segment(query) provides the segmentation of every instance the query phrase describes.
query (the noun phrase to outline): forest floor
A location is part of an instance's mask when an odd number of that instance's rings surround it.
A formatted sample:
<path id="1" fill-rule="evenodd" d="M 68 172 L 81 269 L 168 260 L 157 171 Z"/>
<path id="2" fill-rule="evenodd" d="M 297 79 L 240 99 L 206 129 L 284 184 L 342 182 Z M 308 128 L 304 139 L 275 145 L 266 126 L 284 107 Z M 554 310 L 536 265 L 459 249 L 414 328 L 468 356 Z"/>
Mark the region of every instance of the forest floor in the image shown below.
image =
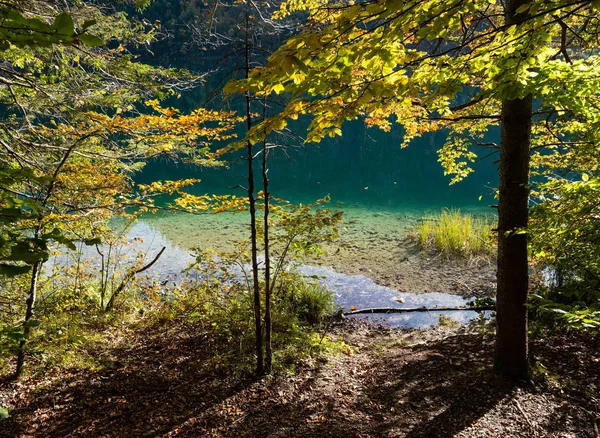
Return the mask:
<path id="1" fill-rule="evenodd" d="M 208 335 L 194 326 L 162 323 L 141 329 L 112 333 L 113 343 L 91 352 L 105 364 L 99 369 L 48 369 L 26 377 L 21 382 L 0 382 L 0 405 L 9 408 L 11 418 L 0 421 L 0 437 L 135 437 L 139 436 L 240 437 L 598 437 L 600 402 L 600 337 L 558 334 L 532 341 L 531 352 L 536 371 L 532 381 L 516 387 L 494 376 L 492 369 L 493 335 L 481 327 L 443 327 L 422 331 L 370 327 L 359 321 L 349 319 L 333 330 L 332 336 L 342 338 L 351 348 L 348 352 L 321 362 L 299 367 L 294 374 L 283 373 L 259 380 L 240 376 L 226 367 L 216 368 L 211 360 Z"/>

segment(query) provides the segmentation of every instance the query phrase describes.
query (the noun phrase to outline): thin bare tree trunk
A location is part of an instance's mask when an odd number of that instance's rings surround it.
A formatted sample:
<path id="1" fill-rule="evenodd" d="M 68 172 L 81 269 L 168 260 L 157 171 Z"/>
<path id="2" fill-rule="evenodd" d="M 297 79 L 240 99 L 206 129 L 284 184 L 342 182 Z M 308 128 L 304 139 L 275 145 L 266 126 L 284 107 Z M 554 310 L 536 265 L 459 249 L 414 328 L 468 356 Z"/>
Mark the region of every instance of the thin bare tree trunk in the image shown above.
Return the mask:
<path id="1" fill-rule="evenodd" d="M 251 260 L 253 277 L 254 311 L 256 343 L 256 374 L 262 374 L 264 370 L 261 313 L 260 292 L 257 251 L 258 253 L 257 244 L 256 212 L 254 192 L 253 153 L 252 143 L 247 140 L 248 182 L 248 195 L 250 215 L 251 241 Z M 249 14 L 246 10 L 245 61 L 245 77 L 249 78 L 250 66 L 249 20 Z M 246 102 L 246 111 L 247 129 L 250 130 L 252 126 L 251 101 L 251 97 L 248 90 L 245 94 Z"/>
<path id="2" fill-rule="evenodd" d="M 24 322 L 24 338 L 20 341 L 16 364 L 15 379 L 17 379 L 21 376 L 23 369 L 25 357 L 25 346 L 29 335 L 31 331 L 31 321 L 33 317 L 37 298 L 38 285 L 40 273 L 44 260 L 37 260 L 32 266 L 30 286 L 26 301 L 26 312 Z M 72 144 L 64 154 L 53 173 L 52 178 L 40 203 L 43 209 L 47 206 L 54 191 L 57 178 L 74 149 L 83 141 L 90 136 L 86 135 Z M 35 239 L 39 239 L 43 235 L 44 226 L 41 218 L 39 219 L 33 235 Z"/>
<path id="3" fill-rule="evenodd" d="M 35 304 L 36 305 L 39 276 L 43 262 L 40 261 L 33 263 L 32 268 L 30 285 L 26 302 L 26 312 L 23 327 L 23 332 L 24 338 L 20 341 L 16 364 L 15 379 L 19 378 L 22 374 L 25 357 L 25 346 L 31 330 L 31 321 L 34 314 Z"/>
<path id="4" fill-rule="evenodd" d="M 265 356 L 265 371 L 270 372 L 272 368 L 272 339 L 271 304 L 270 258 L 269 245 L 269 219 L 270 207 L 269 203 L 270 199 L 268 172 L 268 150 L 266 137 L 263 143 L 263 154 L 262 171 L 264 199 L 264 223 L 265 279 Z"/>

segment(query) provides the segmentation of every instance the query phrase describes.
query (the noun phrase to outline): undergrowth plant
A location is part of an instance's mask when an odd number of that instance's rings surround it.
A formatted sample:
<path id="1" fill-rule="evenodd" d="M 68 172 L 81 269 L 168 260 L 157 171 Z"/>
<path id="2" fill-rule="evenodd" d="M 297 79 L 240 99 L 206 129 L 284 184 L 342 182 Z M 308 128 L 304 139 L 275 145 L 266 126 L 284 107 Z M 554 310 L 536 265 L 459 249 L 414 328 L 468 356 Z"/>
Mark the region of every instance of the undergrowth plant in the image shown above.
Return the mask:
<path id="1" fill-rule="evenodd" d="M 448 258 L 484 259 L 490 262 L 496 255 L 496 237 L 493 231 L 496 226 L 496 220 L 486 215 L 482 216 L 461 213 L 460 210 L 446 209 L 432 218 L 423 218 L 414 229 L 413 237 L 422 249 L 434 251 Z"/>
<path id="2" fill-rule="evenodd" d="M 230 254 L 205 252 L 198 257 L 198 262 L 187 270 L 187 279 L 164 304 L 157 316 L 169 320 L 179 319 L 194 322 L 208 332 L 213 341 L 211 355 L 217 366 L 229 368 L 237 372 L 251 372 L 254 364 L 254 306 L 252 290 L 248 285 L 246 277 L 248 265 L 239 261 L 239 252 Z M 292 270 L 283 270 L 278 285 L 274 292 L 271 310 L 273 337 L 274 370 L 293 370 L 297 366 L 312 360 L 316 360 L 329 353 L 351 351 L 344 343 L 331 340 L 326 334 L 326 330 L 334 320 L 334 309 L 333 294 L 325 287 Z"/>
<path id="3" fill-rule="evenodd" d="M 25 303 L 17 298 L 26 290 L 30 279 L 26 276 L 3 278 L 1 282 L 2 290 L 0 294 L 0 375 L 9 369 L 9 360 L 22 350 L 21 342 L 27 338 L 26 351 L 34 364 L 46 366 L 53 365 L 65 367 L 78 365 L 97 366 L 93 351 L 102 340 L 103 332 L 110 328 L 115 329 L 126 327 L 139 320 L 144 313 L 151 313 L 157 308 L 162 296 L 168 291 L 168 287 L 153 281 L 150 277 L 134 276 L 125 282 L 126 276 L 144 264 L 145 253 L 133 254 L 128 239 L 118 229 L 113 236 L 107 236 L 105 246 L 98 245 L 94 250 L 82 244 L 77 244 L 75 250 L 56 246 L 50 251 L 52 255 L 39 278 L 36 317 L 27 322 L 30 332 L 25 333 L 22 319 Z M 114 296 L 115 290 L 122 285 L 113 309 L 107 309 L 106 300 Z M 110 257 L 100 257 L 112 250 Z"/>
<path id="4" fill-rule="evenodd" d="M 103 356 L 96 352 L 109 349 L 114 335 L 134 328 L 150 327 L 156 324 L 168 324 L 175 327 L 185 327 L 191 323 L 205 331 L 214 367 L 240 372 L 250 371 L 254 362 L 254 307 L 247 241 L 241 242 L 233 253 L 202 251 L 175 286 L 137 277 L 131 279 L 121 293 L 114 308 L 107 312 L 105 299 L 132 267 L 143 265 L 143 254 L 139 254 L 137 260 L 123 259 L 127 251 L 114 248 L 114 257 L 107 258 L 106 247 L 99 248 L 105 257 L 95 263 L 80 253 L 73 253 L 68 266 L 55 262 L 40 279 L 38 305 L 36 309 L 35 328 L 28 335 L 27 351 L 34 372 L 53 366 L 65 368 L 78 367 L 97 369 L 105 366 Z M 335 238 L 341 214 L 306 206 L 277 209 L 273 217 L 273 252 L 278 258 L 273 259 L 271 314 L 272 318 L 273 369 L 292 371 L 300 364 L 321 358 L 330 353 L 350 352 L 349 347 L 327 337 L 327 329 L 334 321 L 333 295 L 328 289 L 294 271 L 292 261 L 320 252 L 320 243 Z M 0 375 L 8 374 L 10 360 L 19 350 L 24 334 L 21 318 L 23 303 L 15 299 L 27 285 L 27 276 L 4 279 L 1 297 L 6 296 L 6 304 L 0 300 Z"/>

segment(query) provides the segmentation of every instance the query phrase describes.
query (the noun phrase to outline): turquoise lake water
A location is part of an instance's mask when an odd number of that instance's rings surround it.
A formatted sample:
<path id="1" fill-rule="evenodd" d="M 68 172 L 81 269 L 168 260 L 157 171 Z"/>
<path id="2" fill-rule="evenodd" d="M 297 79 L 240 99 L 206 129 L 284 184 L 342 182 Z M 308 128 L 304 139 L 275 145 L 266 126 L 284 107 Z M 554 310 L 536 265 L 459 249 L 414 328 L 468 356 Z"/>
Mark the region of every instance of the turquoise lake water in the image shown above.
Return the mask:
<path id="1" fill-rule="evenodd" d="M 341 202 L 349 206 L 392 211 L 439 209 L 445 207 L 491 211 L 485 207 L 494 203 L 493 192 L 497 184 L 497 166 L 494 162 L 495 157 L 489 157 L 474 164 L 475 172 L 460 183 L 450 186 L 450 177 L 443 175 L 443 170 L 437 160 L 437 150 L 444 142 L 444 133 L 429 134 L 413 141 L 409 147 L 401 149 L 402 130 L 398 127 L 388 134 L 372 128 L 368 129 L 359 121 L 347 123 L 343 130 L 343 136 L 325 140 L 319 144 L 308 144 L 300 148 L 291 148 L 285 152 L 274 150 L 270 157 L 270 181 L 272 194 L 295 202 L 309 202 L 329 194 L 334 202 Z M 231 168 L 205 169 L 164 160 L 159 160 L 149 164 L 137 179 L 142 182 L 160 179 L 198 178 L 202 181 L 192 190 L 196 193 L 232 193 L 243 195 L 243 190 L 231 188 L 239 184 L 246 186 L 245 173 L 247 165 L 243 158 L 245 150 L 226 157 Z M 478 154 L 483 157 L 489 153 L 489 149 L 481 149 Z M 257 188 L 261 186 L 258 173 Z"/>

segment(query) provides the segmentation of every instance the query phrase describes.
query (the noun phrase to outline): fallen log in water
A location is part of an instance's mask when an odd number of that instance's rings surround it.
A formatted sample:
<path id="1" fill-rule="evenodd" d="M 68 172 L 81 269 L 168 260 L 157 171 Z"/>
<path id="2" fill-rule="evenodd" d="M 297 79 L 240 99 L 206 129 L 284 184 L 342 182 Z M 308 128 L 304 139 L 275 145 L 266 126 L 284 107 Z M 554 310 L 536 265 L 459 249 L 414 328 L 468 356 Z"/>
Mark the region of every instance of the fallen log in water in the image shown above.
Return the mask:
<path id="1" fill-rule="evenodd" d="M 398 313 L 421 312 L 429 312 L 452 311 L 491 311 L 496 310 L 496 306 L 490 306 L 464 307 L 437 307 L 429 308 L 425 307 L 411 308 L 372 308 L 355 310 L 347 312 L 344 312 L 344 316 L 360 314 L 381 314 Z"/>

